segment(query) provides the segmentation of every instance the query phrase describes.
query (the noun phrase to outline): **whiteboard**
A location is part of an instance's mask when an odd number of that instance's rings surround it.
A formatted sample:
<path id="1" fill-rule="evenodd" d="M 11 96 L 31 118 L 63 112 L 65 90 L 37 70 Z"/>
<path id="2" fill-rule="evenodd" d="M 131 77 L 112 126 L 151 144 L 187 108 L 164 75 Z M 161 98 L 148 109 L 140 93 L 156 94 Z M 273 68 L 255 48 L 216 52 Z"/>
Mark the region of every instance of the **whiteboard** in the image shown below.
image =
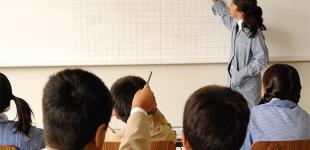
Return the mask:
<path id="1" fill-rule="evenodd" d="M 1 0 L 0 11 L 0 66 L 4 67 L 11 66 L 57 66 L 80 65 L 116 65 L 139 64 L 177 64 L 200 63 L 223 63 L 228 61 L 230 42 L 230 33 L 224 26 L 218 16 L 214 16 L 211 9 L 212 1 L 208 0 L 64 0 L 13 0 L 7 1 Z M 310 60 L 310 32 L 309 28 L 310 22 L 309 4 L 308 0 L 303 0 L 294 8 L 295 2 L 286 0 L 260 1 L 263 6 L 265 22 L 268 29 L 265 33 L 267 45 L 269 49 L 271 58 L 275 60 Z"/>

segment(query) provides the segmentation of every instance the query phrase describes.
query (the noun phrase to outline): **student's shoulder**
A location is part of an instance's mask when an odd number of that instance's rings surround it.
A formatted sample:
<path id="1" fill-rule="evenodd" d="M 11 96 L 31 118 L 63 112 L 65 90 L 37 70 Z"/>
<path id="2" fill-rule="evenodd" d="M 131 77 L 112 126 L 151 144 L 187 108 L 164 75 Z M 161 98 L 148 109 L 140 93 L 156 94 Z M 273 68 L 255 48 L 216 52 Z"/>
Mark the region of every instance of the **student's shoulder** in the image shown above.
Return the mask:
<path id="1" fill-rule="evenodd" d="M 30 137 L 43 138 L 43 129 L 41 128 L 35 127 L 37 126 L 32 126 L 30 129 L 29 134 L 32 136 Z"/>
<path id="2" fill-rule="evenodd" d="M 156 111 L 155 110 L 152 114 L 148 114 L 150 115 L 148 116 L 150 121 L 156 124 L 160 123 L 160 124 L 164 123 L 168 123 L 168 122 L 165 117 L 163 113 L 157 108 Z"/>
<path id="3" fill-rule="evenodd" d="M 35 126 L 32 126 L 31 129 L 32 130 L 35 132 L 43 132 L 43 129 Z"/>
<path id="4" fill-rule="evenodd" d="M 259 104 L 261 105 L 254 106 L 251 110 L 251 114 L 262 113 L 269 109 L 271 109 L 271 106 L 267 104 Z"/>
<path id="5" fill-rule="evenodd" d="M 302 107 L 298 106 L 296 108 L 298 112 L 299 110 L 299 114 L 305 116 L 303 117 L 308 118 L 309 122 L 310 121 L 310 117 L 307 111 L 305 111 Z"/>
<path id="6" fill-rule="evenodd" d="M 30 133 L 28 134 L 32 135 L 29 137 L 32 137 L 31 144 L 32 142 L 32 149 L 41 149 L 45 147 L 44 137 L 43 133 L 43 129 L 41 128 L 35 127 L 37 126 L 32 126 L 30 130 Z"/>
<path id="7" fill-rule="evenodd" d="M 105 137 L 105 141 L 110 142 L 120 142 L 121 140 L 124 136 L 124 132 L 126 128 L 125 126 L 125 128 L 118 130 L 112 130 L 111 128 L 107 128 L 106 134 Z"/>

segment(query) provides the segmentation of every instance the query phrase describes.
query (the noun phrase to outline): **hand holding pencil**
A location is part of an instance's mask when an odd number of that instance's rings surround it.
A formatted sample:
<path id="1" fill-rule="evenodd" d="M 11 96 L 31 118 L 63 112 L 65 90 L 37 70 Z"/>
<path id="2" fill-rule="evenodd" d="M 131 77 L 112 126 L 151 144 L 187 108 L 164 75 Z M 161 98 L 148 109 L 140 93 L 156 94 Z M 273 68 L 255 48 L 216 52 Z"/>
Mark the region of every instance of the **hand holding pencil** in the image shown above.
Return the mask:
<path id="1" fill-rule="evenodd" d="M 140 90 L 136 92 L 135 96 L 134 96 L 132 104 L 132 108 L 137 107 L 139 107 L 143 109 L 148 113 L 155 109 L 153 108 L 156 107 L 156 103 L 154 95 L 149 86 L 146 84 L 143 89 Z"/>

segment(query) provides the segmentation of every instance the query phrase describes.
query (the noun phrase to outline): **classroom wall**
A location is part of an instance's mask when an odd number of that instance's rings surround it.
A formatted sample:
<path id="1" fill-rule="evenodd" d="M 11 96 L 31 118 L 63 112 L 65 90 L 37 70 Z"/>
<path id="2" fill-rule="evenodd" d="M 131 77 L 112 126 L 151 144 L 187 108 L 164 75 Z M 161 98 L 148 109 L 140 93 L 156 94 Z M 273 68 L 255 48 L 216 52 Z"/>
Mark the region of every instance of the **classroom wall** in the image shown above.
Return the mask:
<path id="1" fill-rule="evenodd" d="M 150 70 L 152 70 L 153 74 L 150 85 L 155 94 L 159 109 L 162 111 L 173 126 L 178 126 L 182 125 L 183 108 L 186 100 L 193 91 L 205 85 L 213 84 L 226 85 L 226 64 L 195 64 L 191 65 L 152 65 L 130 66 L 102 66 L 80 67 L 94 73 L 102 79 L 109 88 L 117 78 L 127 75 L 138 75 L 146 79 L 147 79 Z M 34 122 L 36 126 L 43 127 L 42 118 L 41 101 L 42 95 L 42 90 L 47 80 L 49 75 L 67 67 L 29 67 L 27 68 L 0 68 L 0 72 L 6 74 L 11 82 L 15 96 L 23 98 L 29 103 L 35 115 Z M 310 110 L 310 79 L 309 81 L 310 73 L 310 62 L 291 62 L 290 64 L 297 68 L 300 74 L 303 88 L 302 90 L 301 97 L 300 106 L 304 108 L 309 114 Z M 11 109 L 6 113 L 12 120 L 15 116 L 15 106 L 11 104 Z M 118 127 L 122 126 L 119 121 L 112 120 L 112 127 Z"/>

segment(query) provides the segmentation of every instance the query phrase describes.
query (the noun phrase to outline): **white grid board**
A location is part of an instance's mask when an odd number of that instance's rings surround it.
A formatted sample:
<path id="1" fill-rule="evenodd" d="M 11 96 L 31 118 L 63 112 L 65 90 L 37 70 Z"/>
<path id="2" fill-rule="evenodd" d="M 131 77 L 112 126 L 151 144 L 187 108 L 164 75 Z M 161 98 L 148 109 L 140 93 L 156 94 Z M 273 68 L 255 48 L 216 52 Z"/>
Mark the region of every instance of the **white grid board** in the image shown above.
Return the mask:
<path id="1" fill-rule="evenodd" d="M 0 66 L 22 66 L 32 65 L 36 66 L 47 65 L 57 66 L 68 65 L 97 65 L 130 64 L 173 64 L 226 62 L 227 60 L 230 43 L 230 33 L 221 22 L 220 17 L 213 15 L 211 8 L 212 2 L 204 0 L 75 0 L 64 2 L 60 0 L 42 0 L 38 3 L 39 0 L 29 0 L 29 4 L 25 6 L 16 0 L 12 0 L 11 5 L 18 4 L 25 9 L 16 14 L 18 18 L 16 27 L 21 31 L 18 35 L 25 34 L 26 30 L 30 38 L 26 36 L 19 38 L 12 36 L 8 39 L 8 34 L 0 35 L 0 39 L 4 39 L 8 40 L 13 44 L 6 46 L 0 46 L 0 51 L 5 51 L 6 55 L 0 56 Z M 28 22 L 28 29 L 21 22 L 24 18 L 28 18 L 34 22 Z M 43 44 L 39 48 L 37 45 L 37 40 L 41 40 Z M 29 28 L 32 24 L 36 24 L 37 28 Z M 11 25 L 7 22 L 7 26 Z M 26 39 L 27 43 L 23 42 Z"/>

